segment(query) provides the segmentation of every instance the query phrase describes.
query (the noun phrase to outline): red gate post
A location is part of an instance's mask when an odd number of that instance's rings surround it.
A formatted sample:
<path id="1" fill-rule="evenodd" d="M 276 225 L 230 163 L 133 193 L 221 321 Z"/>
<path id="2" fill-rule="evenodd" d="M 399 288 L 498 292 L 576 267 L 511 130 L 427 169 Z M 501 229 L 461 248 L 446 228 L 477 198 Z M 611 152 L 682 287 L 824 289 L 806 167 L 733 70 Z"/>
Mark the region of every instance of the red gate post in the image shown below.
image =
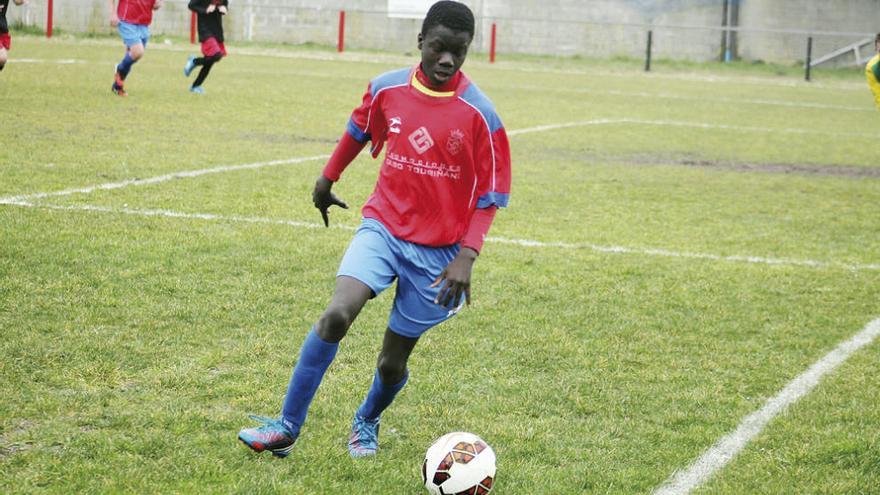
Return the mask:
<path id="1" fill-rule="evenodd" d="M 47 25 L 46 34 L 47 38 L 51 38 L 53 29 L 53 0 L 48 0 L 47 9 Z"/>
<path id="2" fill-rule="evenodd" d="M 192 12 L 191 18 L 190 29 L 190 38 L 191 44 L 195 44 L 196 40 L 197 22 L 197 16 L 196 12 Z"/>
<path id="3" fill-rule="evenodd" d="M 490 55 L 490 63 L 495 63 L 496 45 L 496 25 L 494 22 L 491 27 Z"/>
<path id="4" fill-rule="evenodd" d="M 340 9 L 339 16 L 338 41 L 338 52 L 343 52 L 344 48 L 344 41 L 345 19 L 345 11 Z"/>

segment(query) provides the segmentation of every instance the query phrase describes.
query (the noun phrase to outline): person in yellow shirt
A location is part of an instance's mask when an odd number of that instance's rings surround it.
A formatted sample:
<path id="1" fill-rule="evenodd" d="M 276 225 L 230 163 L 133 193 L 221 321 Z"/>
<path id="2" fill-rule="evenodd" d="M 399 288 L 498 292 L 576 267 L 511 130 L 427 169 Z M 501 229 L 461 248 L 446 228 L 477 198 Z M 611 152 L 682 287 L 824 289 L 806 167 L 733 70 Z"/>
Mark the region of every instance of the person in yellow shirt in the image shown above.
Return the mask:
<path id="1" fill-rule="evenodd" d="M 880 110 L 880 34 L 879 32 L 875 38 L 875 49 L 877 52 L 874 57 L 869 60 L 866 66 L 865 71 L 867 81 L 870 88 L 873 93 L 878 110 Z"/>

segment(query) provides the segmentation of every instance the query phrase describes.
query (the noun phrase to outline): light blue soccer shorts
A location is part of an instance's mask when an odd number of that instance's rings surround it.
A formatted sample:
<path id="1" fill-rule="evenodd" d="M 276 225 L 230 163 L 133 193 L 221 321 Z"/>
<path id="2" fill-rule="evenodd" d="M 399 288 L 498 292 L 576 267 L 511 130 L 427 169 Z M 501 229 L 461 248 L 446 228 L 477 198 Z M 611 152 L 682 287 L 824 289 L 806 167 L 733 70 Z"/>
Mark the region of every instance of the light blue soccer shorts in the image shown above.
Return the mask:
<path id="1" fill-rule="evenodd" d="M 432 327 L 454 316 L 464 304 L 464 298 L 452 309 L 433 303 L 444 283 L 435 288 L 429 287 L 441 272 L 458 254 L 460 246 L 431 247 L 415 244 L 396 238 L 378 220 L 364 218 L 342 259 L 337 275 L 353 277 L 367 285 L 376 296 L 392 285 L 396 278 L 398 282 L 393 306 L 387 326 L 394 332 L 405 337 L 416 338 Z"/>
<path id="2" fill-rule="evenodd" d="M 146 45 L 150 37 L 149 29 L 147 25 L 133 24 L 120 20 L 118 24 L 118 31 L 126 47 L 130 47 L 134 45 L 141 44 Z"/>

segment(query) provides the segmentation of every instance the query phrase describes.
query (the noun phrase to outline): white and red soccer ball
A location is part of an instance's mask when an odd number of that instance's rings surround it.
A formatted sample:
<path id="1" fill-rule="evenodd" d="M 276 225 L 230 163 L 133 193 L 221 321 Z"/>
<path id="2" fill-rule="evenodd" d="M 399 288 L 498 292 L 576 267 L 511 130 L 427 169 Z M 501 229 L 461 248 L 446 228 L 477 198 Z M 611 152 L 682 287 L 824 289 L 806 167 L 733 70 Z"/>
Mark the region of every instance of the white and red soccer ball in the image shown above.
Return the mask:
<path id="1" fill-rule="evenodd" d="M 491 447 L 476 434 L 464 432 L 453 432 L 445 435 L 436 440 L 427 451 L 422 468 L 422 474 L 425 487 L 433 495 L 487 495 L 492 489 L 496 471 L 496 456 Z"/>

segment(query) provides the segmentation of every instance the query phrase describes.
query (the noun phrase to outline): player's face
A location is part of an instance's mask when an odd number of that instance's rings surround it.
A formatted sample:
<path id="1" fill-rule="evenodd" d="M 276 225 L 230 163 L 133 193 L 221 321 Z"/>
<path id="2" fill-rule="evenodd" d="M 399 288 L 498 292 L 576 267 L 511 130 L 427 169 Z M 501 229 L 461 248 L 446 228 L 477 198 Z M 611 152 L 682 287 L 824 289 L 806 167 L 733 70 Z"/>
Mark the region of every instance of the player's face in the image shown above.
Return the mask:
<path id="1" fill-rule="evenodd" d="M 420 33 L 418 46 L 421 51 L 421 68 L 434 85 L 441 85 L 449 80 L 460 68 L 465 60 L 472 37 L 467 31 L 454 31 L 442 25 L 438 25 L 431 28 L 425 33 Z"/>

